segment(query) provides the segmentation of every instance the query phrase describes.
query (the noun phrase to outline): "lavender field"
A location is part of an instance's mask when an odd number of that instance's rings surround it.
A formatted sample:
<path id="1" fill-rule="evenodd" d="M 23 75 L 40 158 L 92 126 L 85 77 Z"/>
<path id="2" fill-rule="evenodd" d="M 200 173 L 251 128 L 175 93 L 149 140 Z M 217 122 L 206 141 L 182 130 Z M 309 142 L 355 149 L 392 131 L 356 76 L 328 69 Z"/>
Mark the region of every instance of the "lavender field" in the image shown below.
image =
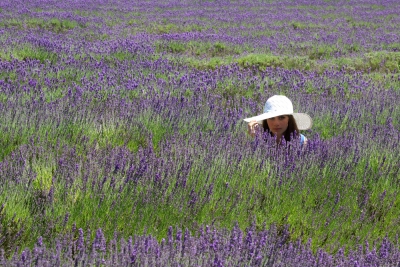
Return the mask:
<path id="1" fill-rule="evenodd" d="M 400 2 L 396 0 L 368 0 L 340 1 L 320 0 L 172 1 L 39 0 L 25 1 L 1 0 L 0 5 L 0 265 L 5 266 L 397 266 L 400 262 L 400 75 Z M 261 113 L 266 98 L 281 93 L 292 100 L 296 111 L 308 113 L 314 120 L 313 129 L 302 132 L 308 139 L 308 145 L 302 148 L 296 143 L 276 149 L 274 138 L 250 137 L 243 119 Z"/>

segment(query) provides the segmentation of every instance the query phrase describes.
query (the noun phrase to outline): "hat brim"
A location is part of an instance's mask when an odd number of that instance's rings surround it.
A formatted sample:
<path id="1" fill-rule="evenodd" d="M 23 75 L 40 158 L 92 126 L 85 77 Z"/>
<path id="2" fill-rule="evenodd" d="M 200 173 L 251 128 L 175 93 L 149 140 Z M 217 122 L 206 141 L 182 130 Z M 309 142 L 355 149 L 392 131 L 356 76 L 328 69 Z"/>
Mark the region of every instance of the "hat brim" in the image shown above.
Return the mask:
<path id="1" fill-rule="evenodd" d="M 270 113 L 264 113 L 257 116 L 246 118 L 243 120 L 247 122 L 256 121 L 260 122 L 266 119 L 267 119 L 278 116 L 285 115 L 293 115 L 293 117 L 294 117 L 299 130 L 307 130 L 311 128 L 313 123 L 312 119 L 309 115 L 305 113 L 301 113 L 285 114 L 269 112 Z"/>

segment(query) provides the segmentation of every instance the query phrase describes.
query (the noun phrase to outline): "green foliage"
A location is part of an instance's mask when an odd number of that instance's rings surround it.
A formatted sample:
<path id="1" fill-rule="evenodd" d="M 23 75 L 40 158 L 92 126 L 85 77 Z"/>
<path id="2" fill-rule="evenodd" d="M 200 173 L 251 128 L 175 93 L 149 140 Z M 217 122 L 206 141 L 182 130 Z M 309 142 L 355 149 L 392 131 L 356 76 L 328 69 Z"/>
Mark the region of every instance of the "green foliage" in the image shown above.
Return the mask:
<path id="1" fill-rule="evenodd" d="M 363 70 L 367 70 L 368 68 L 361 58 L 352 58 L 340 57 L 342 58 L 334 59 L 333 62 L 329 65 L 334 66 L 336 66 L 338 70 L 339 69 L 344 69 L 350 71 L 354 71 L 359 70 L 357 71 Z"/>
<path id="2" fill-rule="evenodd" d="M 244 97 L 249 98 L 253 97 L 253 95 L 257 93 L 256 88 L 256 84 L 254 83 L 250 83 L 245 86 L 239 83 L 235 83 L 230 79 L 225 79 L 227 80 L 222 80 L 217 82 L 216 87 L 216 92 L 225 98 L 230 99 L 228 98 L 237 97 Z M 261 92 L 263 88 L 260 88 L 259 91 Z"/>
<path id="3" fill-rule="evenodd" d="M 241 32 L 241 35 L 244 36 L 251 36 L 256 37 L 265 36 L 270 37 L 277 33 L 276 32 L 276 31 L 272 29 L 268 28 L 262 30 L 258 30 L 254 32 L 244 31 L 246 32 Z"/>
<path id="4" fill-rule="evenodd" d="M 217 52 L 221 52 L 225 50 L 227 47 L 224 43 L 218 42 L 217 41 L 214 45 L 214 47 Z"/>
<path id="5" fill-rule="evenodd" d="M 21 131 L 21 132 L 17 134 L 13 131 L 6 131 L 5 129 L 1 128 L 0 129 L 0 144 L 2 148 L 0 151 L 0 161 L 2 161 L 5 157 L 6 156 L 16 149 L 21 145 L 27 142 L 28 135 L 25 131 Z"/>
<path id="6" fill-rule="evenodd" d="M 106 26 L 111 28 L 117 25 L 119 25 L 120 21 L 113 19 L 106 19 L 105 24 Z"/>
<path id="7" fill-rule="evenodd" d="M 299 29 L 303 29 L 307 28 L 307 25 L 300 22 L 293 22 L 291 23 L 292 27 L 296 30 Z"/>
<path id="8" fill-rule="evenodd" d="M 148 140 L 148 133 L 146 128 L 145 128 L 140 124 L 133 124 L 130 128 L 120 127 L 116 127 L 111 124 L 106 126 L 102 125 L 96 127 L 92 126 L 87 126 L 79 130 L 79 128 L 72 130 L 75 134 L 82 130 L 82 134 L 90 139 L 90 142 L 94 142 L 98 147 L 103 148 L 109 145 L 113 147 L 121 146 L 125 146 L 132 151 L 137 151 L 141 147 L 146 147 L 149 145 Z M 158 139 L 153 141 L 155 142 L 152 144 L 156 146 L 162 137 L 162 133 L 158 133 Z"/>
<path id="9" fill-rule="evenodd" d="M 313 29 L 323 28 L 326 26 L 312 23 L 306 23 L 297 21 L 293 21 L 288 24 L 292 27 L 293 27 L 294 30 Z"/>
<path id="10" fill-rule="evenodd" d="M 61 20 L 54 18 L 47 20 L 39 18 L 29 18 L 25 19 L 21 18 L 20 19 L 14 18 L 6 20 L 0 22 L 0 26 L 8 28 L 9 27 L 16 27 L 20 29 L 25 28 L 40 28 L 52 31 L 57 33 L 61 33 L 73 29 L 78 26 L 83 27 L 85 25 L 79 25 L 76 21 L 66 20 Z"/>
<path id="11" fill-rule="evenodd" d="M 267 67 L 283 67 L 283 63 L 280 57 L 278 56 L 263 54 L 250 54 L 242 57 L 237 60 L 239 65 L 244 67 L 248 67 L 255 66 L 261 69 L 265 69 Z"/>
<path id="12" fill-rule="evenodd" d="M 41 89 L 43 90 L 45 96 L 45 100 L 46 102 L 50 102 L 54 101 L 58 99 L 61 99 L 66 93 L 65 94 L 65 89 L 60 87 L 56 88 L 45 88 L 47 87 Z"/>
<path id="13" fill-rule="evenodd" d="M 54 18 L 47 22 L 44 28 L 45 28 L 58 33 L 60 32 L 64 32 L 74 28 L 78 26 L 78 23 L 74 21 L 66 20 L 61 20 Z"/>
<path id="14" fill-rule="evenodd" d="M 384 49 L 391 50 L 400 51 L 400 43 L 393 43 L 385 45 L 384 44 Z"/>
<path id="15" fill-rule="evenodd" d="M 365 54 L 365 57 L 371 70 L 373 71 L 380 70 L 386 70 L 390 72 L 399 72 L 400 70 L 400 52 L 394 52 L 380 51 L 378 52 L 374 52 Z"/>
<path id="16" fill-rule="evenodd" d="M 318 10 L 322 8 L 320 6 L 312 5 L 295 5 L 293 6 L 287 6 L 284 8 L 290 9 L 294 9 L 298 10 L 296 9 L 303 10 L 301 9 L 310 10 L 308 9 L 314 10 Z"/>
<path id="17" fill-rule="evenodd" d="M 136 59 L 141 56 L 138 54 L 133 54 L 127 51 L 120 50 L 122 51 L 117 51 L 113 53 L 105 54 L 92 54 L 91 56 L 95 58 L 97 60 L 102 60 L 108 64 L 109 64 L 112 66 L 118 62 L 128 60 L 132 60 Z"/>
<path id="18" fill-rule="evenodd" d="M 359 28 L 371 28 L 376 29 L 380 27 L 380 25 L 372 22 L 366 21 L 354 21 L 354 20 L 350 22 L 350 24 L 352 27 Z"/>
<path id="19" fill-rule="evenodd" d="M 118 61 L 122 61 L 126 60 L 133 59 L 133 55 L 131 53 L 120 51 L 121 52 L 117 52 L 110 55 L 110 58 L 114 58 L 118 60 Z"/>
<path id="20" fill-rule="evenodd" d="M 44 19 L 36 18 L 29 18 L 31 19 L 27 19 L 25 23 L 28 28 L 36 28 L 41 27 L 39 28 L 44 28 L 46 23 Z"/>
<path id="21" fill-rule="evenodd" d="M 81 84 L 81 80 L 84 76 L 89 78 L 93 76 L 93 71 L 87 70 L 82 70 L 75 68 L 70 67 L 66 67 L 66 68 L 58 70 L 57 72 L 52 72 L 47 74 L 47 77 L 50 78 L 65 79 L 65 83 L 68 85 L 73 83 L 80 84 Z M 62 96 L 66 94 L 65 86 L 64 88 L 48 88 L 46 87 L 42 89 L 45 93 L 47 99 L 49 100 L 57 98 L 61 98 Z"/>
<path id="22" fill-rule="evenodd" d="M 329 45 L 318 45 L 314 46 L 313 46 L 309 56 L 310 59 L 328 59 L 332 57 L 334 53 L 338 51 L 339 50 L 335 47 L 337 46 Z"/>
<path id="23" fill-rule="evenodd" d="M 222 42 L 217 42 L 213 43 L 209 42 L 191 41 L 187 42 L 177 41 L 171 41 L 167 42 L 156 42 L 155 44 L 157 53 L 165 52 L 175 54 L 181 54 L 186 56 L 204 58 L 210 58 L 211 61 L 213 57 L 221 57 L 240 54 L 242 52 L 242 48 L 232 45 L 228 45 Z"/>
<path id="24" fill-rule="evenodd" d="M 8 53 L 0 52 L 0 58 L 10 61 L 12 57 L 17 59 L 20 60 L 33 59 L 40 60 L 41 63 L 45 63 L 47 61 L 51 61 L 49 62 L 54 63 L 58 60 L 58 56 L 56 53 L 50 52 L 43 48 L 38 48 L 33 46 L 29 44 L 22 45 L 24 46 L 14 48 Z"/>
<path id="25" fill-rule="evenodd" d="M 85 17 L 96 16 L 100 15 L 100 13 L 99 12 L 95 10 L 91 11 L 81 10 L 77 9 L 79 10 L 74 10 L 73 13 L 77 15 Z"/>
<path id="26" fill-rule="evenodd" d="M 385 6 L 373 4 L 372 6 L 371 4 L 371 8 L 374 10 L 383 10 L 387 8 Z"/>
<path id="27" fill-rule="evenodd" d="M 16 72 L 14 71 L 3 71 L 1 72 L 0 73 L 0 79 L 4 79 L 6 81 L 15 81 L 17 76 Z M 0 52 L 0 59 L 11 60 L 11 59 L 10 55 L 4 54 Z"/>
<path id="28" fill-rule="evenodd" d="M 24 227 L 26 222 L 18 217 L 17 214 L 20 210 L 16 209 L 18 205 L 16 206 L 8 205 L 4 205 L 4 201 L 2 201 L 3 205 L 0 208 L 0 233 L 1 247 L 4 251 L 6 257 L 10 257 L 21 242 L 25 242 L 23 232 L 24 234 Z M 10 216 L 13 211 L 15 213 Z"/>
<path id="29" fill-rule="evenodd" d="M 343 44 L 343 49 L 346 51 L 351 52 L 349 53 L 355 52 L 359 52 L 361 51 L 361 47 L 359 43 L 354 42 L 350 44 Z"/>
<path id="30" fill-rule="evenodd" d="M 230 64 L 234 62 L 233 58 L 231 57 L 214 57 L 207 59 L 203 59 L 203 60 L 195 58 L 185 57 L 186 58 L 181 58 L 178 60 L 173 58 L 172 60 L 177 61 L 182 64 L 201 70 L 207 69 L 211 69 L 213 70 L 221 66 Z"/>
<path id="31" fill-rule="evenodd" d="M 4 20 L 0 21 L 0 26 L 6 28 L 14 27 L 18 27 L 21 28 L 22 26 L 22 22 L 20 20 L 13 18 L 12 19 Z"/>
<path id="32" fill-rule="evenodd" d="M 76 145 L 79 152 L 85 150 L 80 144 L 80 140 L 85 137 L 89 139 L 89 143 L 100 148 L 104 148 L 109 146 L 114 147 L 126 146 L 130 151 L 136 151 L 141 147 L 146 147 L 150 145 L 157 149 L 159 143 L 167 136 L 173 133 L 171 126 L 164 123 L 160 116 L 151 120 L 147 118 L 152 114 L 144 114 L 141 121 L 140 117 L 128 127 L 124 126 L 116 126 L 111 123 L 106 125 L 104 124 L 99 125 L 95 124 L 77 124 L 65 122 L 55 127 L 51 125 L 38 125 L 38 128 L 29 128 L 25 127 L 21 128 L 17 124 L 15 128 L 7 131 L 0 128 L 0 144 L 3 148 L 0 152 L 0 161 L 23 144 L 27 144 L 29 140 L 32 136 L 38 136 L 53 144 L 59 143 L 71 146 Z M 54 171 L 53 165 L 47 166 L 39 162 L 37 163 L 32 163 L 32 170 L 36 173 L 37 177 L 33 185 L 36 189 L 44 191 L 49 190 L 51 183 L 51 175 Z"/>
<path id="33" fill-rule="evenodd" d="M 5 103 L 7 100 L 7 95 L 4 93 L 0 93 L 0 102 Z"/>
<path id="34" fill-rule="evenodd" d="M 400 52 L 393 52 L 381 51 L 379 52 L 373 52 L 364 54 L 363 57 L 358 57 L 348 58 L 344 57 L 333 59 L 330 65 L 339 69 L 345 69 L 351 71 L 362 71 L 366 72 L 368 71 L 379 72 L 383 72 L 398 73 L 400 70 Z"/>
<path id="35" fill-rule="evenodd" d="M 142 21 L 139 19 L 130 19 L 127 23 L 127 25 L 131 26 L 132 25 L 136 24 L 140 24 Z"/>
<path id="36" fill-rule="evenodd" d="M 143 30 L 144 30 L 149 33 L 162 34 L 175 33 L 182 32 L 203 31 L 208 29 L 208 27 L 203 27 L 197 24 L 183 24 L 165 23 L 161 24 L 155 23 L 150 23 L 152 24 L 146 26 Z"/>
<path id="37" fill-rule="evenodd" d="M 54 166 L 45 166 L 49 164 L 39 163 L 34 163 L 32 167 L 33 171 L 36 173 L 36 177 L 34 181 L 33 182 L 33 189 L 43 195 L 47 195 L 49 192 L 52 185 L 52 179 L 54 171 Z"/>
<path id="38" fill-rule="evenodd" d="M 179 42 L 171 42 L 167 44 L 167 45 L 164 49 L 168 52 L 176 53 L 180 53 L 186 50 L 186 46 L 183 43 Z"/>
<path id="39" fill-rule="evenodd" d="M 310 70 L 315 64 L 314 62 L 305 57 L 299 57 L 277 56 L 269 54 L 250 54 L 239 58 L 235 60 L 240 66 L 245 67 L 250 67 L 254 66 L 262 70 L 268 67 L 272 67 L 276 68 L 277 67 L 289 69 L 293 69 Z"/>

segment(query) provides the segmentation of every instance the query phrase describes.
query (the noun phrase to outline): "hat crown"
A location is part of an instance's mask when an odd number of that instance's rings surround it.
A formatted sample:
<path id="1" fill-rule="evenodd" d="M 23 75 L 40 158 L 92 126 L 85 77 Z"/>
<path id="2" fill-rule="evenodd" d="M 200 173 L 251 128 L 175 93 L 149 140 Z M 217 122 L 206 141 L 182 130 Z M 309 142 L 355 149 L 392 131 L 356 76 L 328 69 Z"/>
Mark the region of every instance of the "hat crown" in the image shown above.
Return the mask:
<path id="1" fill-rule="evenodd" d="M 278 114 L 275 116 L 284 115 L 293 114 L 293 106 L 291 101 L 285 96 L 280 95 L 276 95 L 271 97 L 266 101 L 264 108 L 264 113 L 271 113 Z"/>

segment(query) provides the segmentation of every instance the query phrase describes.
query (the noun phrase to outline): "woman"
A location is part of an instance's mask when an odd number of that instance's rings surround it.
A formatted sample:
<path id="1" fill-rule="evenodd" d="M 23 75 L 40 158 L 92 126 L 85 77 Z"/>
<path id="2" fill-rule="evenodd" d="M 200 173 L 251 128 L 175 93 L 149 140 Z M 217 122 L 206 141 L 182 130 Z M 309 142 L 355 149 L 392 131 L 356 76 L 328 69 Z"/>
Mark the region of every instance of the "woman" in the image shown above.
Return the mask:
<path id="1" fill-rule="evenodd" d="M 299 138 L 301 146 L 306 145 L 307 139 L 304 135 L 300 134 L 299 130 L 306 130 L 311 128 L 312 124 L 312 120 L 310 116 L 304 113 L 294 113 L 292 103 L 286 96 L 280 95 L 274 95 L 267 100 L 264 107 L 264 113 L 260 115 L 244 119 L 248 124 L 248 131 L 250 135 L 254 137 L 255 134 L 258 129 L 263 129 L 263 131 L 269 132 L 272 136 L 276 136 L 277 143 L 280 144 L 283 137 L 287 142 L 294 138 Z"/>

